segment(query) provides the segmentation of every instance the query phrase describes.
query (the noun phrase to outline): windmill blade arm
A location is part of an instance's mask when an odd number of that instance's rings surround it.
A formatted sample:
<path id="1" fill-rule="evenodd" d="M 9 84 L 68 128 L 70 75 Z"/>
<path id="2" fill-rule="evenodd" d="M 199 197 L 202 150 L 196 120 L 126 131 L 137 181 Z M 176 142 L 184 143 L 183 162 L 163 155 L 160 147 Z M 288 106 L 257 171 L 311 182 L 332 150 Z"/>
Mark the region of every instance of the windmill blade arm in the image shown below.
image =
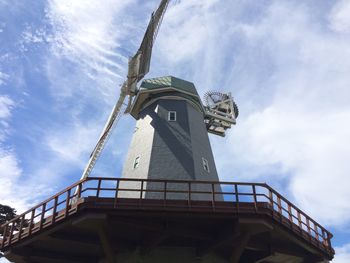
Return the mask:
<path id="1" fill-rule="evenodd" d="M 158 8 L 152 15 L 144 36 L 140 46 L 138 50 L 135 55 L 131 58 L 129 62 L 128 79 L 128 94 L 134 94 L 136 90 L 136 84 L 149 72 L 152 50 L 153 45 L 155 40 L 165 12 L 167 7 L 169 3 L 169 0 L 162 0 Z"/>
<path id="2" fill-rule="evenodd" d="M 139 80 L 143 78 L 145 74 L 149 72 L 150 63 L 152 50 L 153 45 L 157 35 L 159 29 L 165 12 L 169 2 L 169 0 L 162 0 L 157 10 L 153 13 L 148 26 L 144 37 L 140 46 L 139 51 L 141 51 L 142 56 L 141 57 L 139 75 Z"/>
<path id="3" fill-rule="evenodd" d="M 91 154 L 88 162 L 83 172 L 81 179 L 84 179 L 88 177 L 92 170 L 102 151 L 106 143 L 113 128 L 113 127 L 117 122 L 120 117 L 123 113 L 122 108 L 126 95 L 125 88 L 125 83 L 121 89 L 121 93 L 119 98 L 117 102 L 113 108 L 111 113 L 100 136 L 98 141 L 94 149 Z"/>

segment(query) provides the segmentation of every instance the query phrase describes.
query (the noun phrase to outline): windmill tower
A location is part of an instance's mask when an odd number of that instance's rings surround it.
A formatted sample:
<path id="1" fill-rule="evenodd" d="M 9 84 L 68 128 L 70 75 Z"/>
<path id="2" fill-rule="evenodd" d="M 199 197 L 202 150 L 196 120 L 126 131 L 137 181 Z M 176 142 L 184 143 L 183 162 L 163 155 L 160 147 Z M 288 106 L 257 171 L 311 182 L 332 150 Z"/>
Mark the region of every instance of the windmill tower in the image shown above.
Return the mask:
<path id="1" fill-rule="evenodd" d="M 170 76 L 166 76 L 143 81 L 130 109 L 130 113 L 137 121 L 132 140 L 122 174 L 123 178 L 150 179 L 162 179 L 204 181 L 219 181 L 218 176 L 208 136 L 208 132 L 224 136 L 226 129 L 230 128 L 238 114 L 237 108 L 230 94 L 212 93 L 206 94 L 207 107 L 204 107 L 193 83 Z M 159 194 L 145 191 L 144 198 L 156 198 Z M 207 186 L 194 185 L 193 189 L 207 191 Z M 122 187 L 134 187 L 138 183 L 124 182 Z M 151 183 L 145 188 L 149 190 L 157 188 L 157 183 Z M 210 196 L 200 195 L 198 199 L 210 199 Z M 174 185 L 175 189 L 182 189 L 183 185 Z M 177 194 L 175 198 L 181 198 Z M 187 199 L 186 194 L 182 197 Z"/>
<path id="2" fill-rule="evenodd" d="M 224 136 L 227 130 L 236 123 L 238 109 L 230 93 L 208 92 L 202 102 L 193 83 L 171 76 L 147 79 L 138 84 L 149 71 L 152 47 L 169 0 L 162 0 L 157 10 L 153 13 L 140 47 L 134 56 L 129 60 L 128 75 L 121 89 L 120 96 L 113 109 L 84 170 L 81 180 L 6 223 L 0 226 L 0 249 L 8 259 L 14 262 L 73 263 L 83 262 L 94 263 L 138 262 L 151 263 L 161 262 L 174 263 L 224 263 L 327 262 L 333 258 L 334 251 L 331 245 L 332 234 L 265 183 L 220 182 L 218 176 L 207 133 Z M 91 177 L 90 174 L 104 147 L 113 128 L 125 111 L 136 119 L 136 126 L 121 177 Z M 127 108 L 123 109 L 124 102 L 128 96 Z"/>

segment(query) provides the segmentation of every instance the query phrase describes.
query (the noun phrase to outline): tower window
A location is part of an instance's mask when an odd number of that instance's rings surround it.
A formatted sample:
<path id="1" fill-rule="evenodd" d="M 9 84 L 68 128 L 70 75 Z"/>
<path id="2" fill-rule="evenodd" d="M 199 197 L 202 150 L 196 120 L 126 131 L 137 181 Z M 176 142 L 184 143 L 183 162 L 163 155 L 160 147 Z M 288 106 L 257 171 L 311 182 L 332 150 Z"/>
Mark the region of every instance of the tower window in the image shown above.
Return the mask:
<path id="1" fill-rule="evenodd" d="M 207 170 L 208 174 L 210 172 L 208 160 L 204 158 L 202 158 L 203 167 L 206 172 Z"/>
<path id="2" fill-rule="evenodd" d="M 176 111 L 169 111 L 168 114 L 168 121 L 176 121 Z"/>
<path id="3" fill-rule="evenodd" d="M 133 168 L 134 169 L 138 168 L 140 160 L 140 156 L 136 157 L 134 161 Z"/>

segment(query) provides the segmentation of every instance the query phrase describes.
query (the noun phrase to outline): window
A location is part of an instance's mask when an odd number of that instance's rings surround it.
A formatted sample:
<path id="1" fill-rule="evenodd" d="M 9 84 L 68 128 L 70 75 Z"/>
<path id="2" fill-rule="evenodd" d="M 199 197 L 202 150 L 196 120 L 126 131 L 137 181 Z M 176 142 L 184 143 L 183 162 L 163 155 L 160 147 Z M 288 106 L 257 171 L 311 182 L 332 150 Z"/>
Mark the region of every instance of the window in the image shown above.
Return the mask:
<path id="1" fill-rule="evenodd" d="M 209 165 L 208 161 L 204 158 L 202 158 L 202 161 L 204 170 L 208 172 L 209 173 L 210 172 Z"/>
<path id="2" fill-rule="evenodd" d="M 138 168 L 140 160 L 140 159 L 139 155 L 138 157 L 136 157 L 134 161 L 133 168 L 134 169 Z"/>
<path id="3" fill-rule="evenodd" d="M 168 114 L 168 121 L 176 121 L 176 111 L 169 111 Z"/>

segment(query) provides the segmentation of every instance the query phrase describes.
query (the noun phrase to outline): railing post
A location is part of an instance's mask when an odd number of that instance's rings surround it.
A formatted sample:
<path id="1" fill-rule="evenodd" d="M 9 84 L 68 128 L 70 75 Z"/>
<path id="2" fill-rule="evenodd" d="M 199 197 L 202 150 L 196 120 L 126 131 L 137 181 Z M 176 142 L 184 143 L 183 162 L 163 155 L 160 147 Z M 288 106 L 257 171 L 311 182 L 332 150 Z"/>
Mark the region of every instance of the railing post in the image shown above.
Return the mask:
<path id="1" fill-rule="evenodd" d="M 115 194 L 114 204 L 114 208 L 116 208 L 117 204 L 118 195 L 119 187 L 120 179 L 118 178 L 116 183 Z"/>
<path id="2" fill-rule="evenodd" d="M 3 229 L 3 236 L 1 245 L 1 249 L 3 249 L 4 248 L 7 234 L 8 225 L 7 223 Z"/>
<path id="3" fill-rule="evenodd" d="M 297 214 L 298 216 L 298 223 L 301 235 L 302 233 L 302 222 L 301 217 L 299 209 Z"/>
<path id="4" fill-rule="evenodd" d="M 281 200 L 280 196 L 277 196 L 278 209 L 279 217 L 281 222 L 283 221 L 283 217 L 282 210 Z"/>
<path id="5" fill-rule="evenodd" d="M 77 198 L 80 198 L 81 197 L 82 187 L 82 183 L 79 183 L 78 188 Z"/>
<path id="6" fill-rule="evenodd" d="M 273 193 L 271 189 L 267 189 L 269 190 L 269 199 L 272 210 L 273 212 L 274 208 Z"/>
<path id="7" fill-rule="evenodd" d="M 234 186 L 235 190 L 236 205 L 236 211 L 238 215 L 239 212 L 239 200 L 238 187 L 236 183 L 235 184 Z"/>
<path id="8" fill-rule="evenodd" d="M 314 229 L 316 238 L 319 243 L 319 239 L 318 228 L 314 221 L 313 220 Z"/>
<path id="9" fill-rule="evenodd" d="M 191 209 L 191 204 L 192 194 L 191 196 L 192 191 L 191 186 L 191 182 L 188 182 L 188 205 Z"/>
<path id="10" fill-rule="evenodd" d="M 257 200 L 256 191 L 256 187 L 254 183 L 252 186 L 253 194 L 254 202 L 255 212 L 258 213 Z"/>
<path id="11" fill-rule="evenodd" d="M 41 215 L 40 221 L 40 225 L 39 229 L 41 230 L 43 225 L 43 223 L 45 216 L 46 208 L 46 204 L 45 202 L 42 206 Z"/>
<path id="12" fill-rule="evenodd" d="M 14 229 L 15 222 L 13 220 L 12 224 L 11 222 L 10 233 L 8 241 L 8 246 L 10 246 L 12 242 L 13 233 Z"/>
<path id="13" fill-rule="evenodd" d="M 291 206 L 288 202 L 287 206 L 288 204 L 288 213 L 290 224 L 291 229 L 293 229 L 293 220 L 291 208 Z"/>
<path id="14" fill-rule="evenodd" d="M 328 246 L 327 241 L 326 235 L 324 234 L 326 234 L 324 229 L 322 227 L 322 235 L 323 241 L 322 242 L 324 246 Z"/>
<path id="15" fill-rule="evenodd" d="M 211 183 L 212 198 L 212 207 L 215 212 L 215 190 L 214 183 Z"/>
<path id="16" fill-rule="evenodd" d="M 98 180 L 98 184 L 97 188 L 96 197 L 98 198 L 100 193 L 101 183 L 102 180 L 99 178 Z"/>
<path id="17" fill-rule="evenodd" d="M 144 181 L 145 180 L 141 179 L 141 183 L 140 196 L 139 204 L 141 205 L 142 200 L 143 196 L 143 191 Z"/>
<path id="18" fill-rule="evenodd" d="M 65 211 L 65 219 L 68 215 L 70 206 L 71 193 L 71 189 L 68 189 L 66 198 L 66 202 L 65 206 L 66 204 Z M 80 192 L 79 187 L 78 192 L 78 193 Z"/>
<path id="19" fill-rule="evenodd" d="M 31 215 L 30 223 L 29 226 L 29 230 L 28 235 L 31 235 L 32 231 L 34 218 L 35 214 L 35 209 L 33 209 Z"/>
<path id="20" fill-rule="evenodd" d="M 167 194 L 167 181 L 165 181 L 164 184 L 164 192 L 163 195 L 164 193 L 163 199 L 164 197 L 163 201 L 164 208 L 165 206 L 166 208 Z"/>
<path id="21" fill-rule="evenodd" d="M 327 240 L 326 238 L 327 241 L 328 249 L 331 249 L 332 248 L 331 241 L 332 236 L 327 230 L 326 234 L 327 232 Z"/>
<path id="22" fill-rule="evenodd" d="M 58 200 L 58 196 L 56 196 L 54 200 L 53 211 L 52 217 L 51 224 L 54 224 L 56 220 L 57 206 Z"/>
<path id="23" fill-rule="evenodd" d="M 25 218 L 25 214 L 21 217 L 21 221 L 18 235 L 18 242 L 21 238 L 22 232 Z"/>
<path id="24" fill-rule="evenodd" d="M 306 221 L 309 235 L 309 239 L 311 242 L 312 236 L 310 224 L 310 221 L 308 217 L 307 216 Z"/>

